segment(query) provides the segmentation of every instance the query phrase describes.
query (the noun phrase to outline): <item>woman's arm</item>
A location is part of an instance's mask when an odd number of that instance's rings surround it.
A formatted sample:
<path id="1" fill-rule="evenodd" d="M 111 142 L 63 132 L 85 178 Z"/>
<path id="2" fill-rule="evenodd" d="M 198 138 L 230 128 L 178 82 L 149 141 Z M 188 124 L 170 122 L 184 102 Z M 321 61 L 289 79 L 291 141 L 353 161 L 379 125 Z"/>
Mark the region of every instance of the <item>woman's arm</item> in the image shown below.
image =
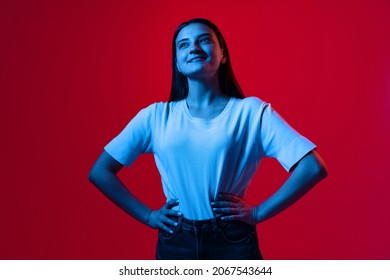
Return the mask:
<path id="1" fill-rule="evenodd" d="M 105 151 L 103 152 L 96 161 L 89 174 L 89 181 L 97 187 L 100 191 L 125 212 L 139 221 L 153 228 L 160 228 L 170 233 L 171 229 L 166 225 L 176 226 L 176 222 L 169 217 L 180 216 L 180 212 L 170 209 L 178 204 L 178 201 L 170 201 L 160 209 L 153 211 L 135 197 L 124 185 L 117 176 L 117 173 L 122 169 L 123 165 L 117 161 Z"/>
<path id="2" fill-rule="evenodd" d="M 295 167 L 288 178 L 284 183 L 272 196 L 256 207 L 252 207 L 245 202 L 242 198 L 228 194 L 221 194 L 217 201 L 211 203 L 214 212 L 224 214 L 223 220 L 240 220 L 252 224 L 256 224 L 272 217 L 284 210 L 298 200 L 320 181 L 327 176 L 327 169 L 325 163 L 317 152 L 313 150 L 301 159 Z"/>
<path id="3" fill-rule="evenodd" d="M 320 181 L 327 176 L 327 169 L 324 162 L 318 153 L 314 150 L 301 159 L 291 174 L 281 187 L 270 197 L 253 210 L 253 219 L 259 222 L 265 221 L 279 213 L 294 203 L 305 194 Z"/>

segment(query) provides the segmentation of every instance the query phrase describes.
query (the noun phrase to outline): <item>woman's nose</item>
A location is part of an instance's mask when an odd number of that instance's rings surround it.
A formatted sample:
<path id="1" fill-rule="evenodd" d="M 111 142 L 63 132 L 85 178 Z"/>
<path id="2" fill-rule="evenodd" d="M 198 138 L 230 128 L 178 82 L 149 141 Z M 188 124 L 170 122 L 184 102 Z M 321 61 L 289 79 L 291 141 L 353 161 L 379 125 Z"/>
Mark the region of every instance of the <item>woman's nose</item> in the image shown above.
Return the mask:
<path id="1" fill-rule="evenodd" d="M 198 44 L 196 43 L 195 43 L 191 45 L 190 49 L 190 53 L 197 53 L 202 51 Z"/>

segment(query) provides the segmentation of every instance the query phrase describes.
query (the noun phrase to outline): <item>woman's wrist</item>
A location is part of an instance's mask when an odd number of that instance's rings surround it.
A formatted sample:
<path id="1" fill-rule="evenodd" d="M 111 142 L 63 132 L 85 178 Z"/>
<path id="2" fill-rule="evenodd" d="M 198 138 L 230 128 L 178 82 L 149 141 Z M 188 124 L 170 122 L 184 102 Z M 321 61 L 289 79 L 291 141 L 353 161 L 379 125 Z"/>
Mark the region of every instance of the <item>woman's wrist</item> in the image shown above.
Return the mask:
<path id="1" fill-rule="evenodd" d="M 260 210 L 260 205 L 256 207 L 253 207 L 251 210 L 252 221 L 253 219 L 254 224 L 257 224 L 263 221 L 262 216 Z"/>
<path id="2" fill-rule="evenodd" d="M 146 214 L 145 217 L 144 223 L 148 226 L 152 227 L 151 226 L 150 223 L 151 213 L 154 211 L 151 209 L 149 209 Z"/>

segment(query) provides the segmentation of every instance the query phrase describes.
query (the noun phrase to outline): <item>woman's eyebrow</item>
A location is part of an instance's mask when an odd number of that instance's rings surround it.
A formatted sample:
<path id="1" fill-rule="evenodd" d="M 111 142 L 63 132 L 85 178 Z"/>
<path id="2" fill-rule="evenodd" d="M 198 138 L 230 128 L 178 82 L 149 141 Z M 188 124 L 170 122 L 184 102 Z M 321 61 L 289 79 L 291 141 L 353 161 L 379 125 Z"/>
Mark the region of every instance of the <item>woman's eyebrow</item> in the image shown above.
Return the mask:
<path id="1" fill-rule="evenodd" d="M 203 37 L 206 36 L 211 36 L 211 34 L 207 32 L 205 33 L 203 33 L 197 36 L 197 38 Z M 176 44 L 179 44 L 180 42 L 189 40 L 189 38 L 183 38 L 179 40 Z"/>

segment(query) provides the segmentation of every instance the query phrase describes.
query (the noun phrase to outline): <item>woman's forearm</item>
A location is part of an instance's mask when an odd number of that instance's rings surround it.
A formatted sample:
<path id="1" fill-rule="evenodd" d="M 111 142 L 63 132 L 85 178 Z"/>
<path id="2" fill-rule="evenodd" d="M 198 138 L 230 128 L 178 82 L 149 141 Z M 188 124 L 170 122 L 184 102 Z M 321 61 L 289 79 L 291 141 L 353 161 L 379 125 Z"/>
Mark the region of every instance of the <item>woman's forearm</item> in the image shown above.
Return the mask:
<path id="1" fill-rule="evenodd" d="M 327 176 L 327 169 L 321 157 L 314 150 L 302 159 L 288 178 L 280 188 L 270 197 L 254 209 L 253 215 L 257 221 L 262 222 L 274 216 L 287 208 L 301 198 L 305 194 L 315 185 L 321 180 Z"/>
<path id="2" fill-rule="evenodd" d="M 125 186 L 115 174 L 106 170 L 92 170 L 89 176 L 90 182 L 94 184 L 98 189 L 116 205 L 123 210 L 128 214 L 144 224 L 148 225 L 148 216 L 152 210 L 136 198 Z"/>

